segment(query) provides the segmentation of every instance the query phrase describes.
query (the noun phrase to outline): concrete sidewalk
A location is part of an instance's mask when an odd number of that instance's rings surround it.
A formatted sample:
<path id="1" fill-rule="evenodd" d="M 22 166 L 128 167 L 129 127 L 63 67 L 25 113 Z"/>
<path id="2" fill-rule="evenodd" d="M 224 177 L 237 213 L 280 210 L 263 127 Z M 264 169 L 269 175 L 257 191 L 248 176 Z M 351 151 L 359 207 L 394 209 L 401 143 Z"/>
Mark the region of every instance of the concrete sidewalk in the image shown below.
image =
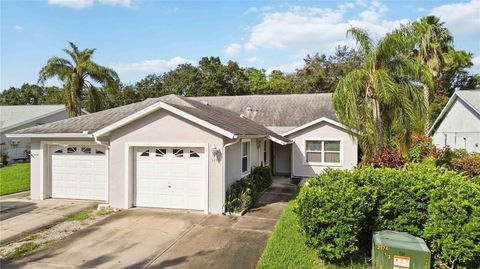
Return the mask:
<path id="1" fill-rule="evenodd" d="M 41 250 L 17 261 L 2 264 L 2 268 L 192 268 L 243 268 L 254 268 L 265 247 L 272 230 L 296 188 L 285 179 L 276 178 L 272 187 L 263 194 L 257 206 L 243 216 L 205 215 L 201 212 L 191 212 L 184 210 L 174 210 L 135 208 L 122 211 Z"/>
<path id="2" fill-rule="evenodd" d="M 64 220 L 68 216 L 79 212 L 89 208 L 94 208 L 99 202 L 75 200 L 49 199 L 45 200 L 31 200 L 26 196 L 9 196 L 0 198 L 0 245 L 6 244 L 28 234 L 54 225 L 59 222 Z"/>

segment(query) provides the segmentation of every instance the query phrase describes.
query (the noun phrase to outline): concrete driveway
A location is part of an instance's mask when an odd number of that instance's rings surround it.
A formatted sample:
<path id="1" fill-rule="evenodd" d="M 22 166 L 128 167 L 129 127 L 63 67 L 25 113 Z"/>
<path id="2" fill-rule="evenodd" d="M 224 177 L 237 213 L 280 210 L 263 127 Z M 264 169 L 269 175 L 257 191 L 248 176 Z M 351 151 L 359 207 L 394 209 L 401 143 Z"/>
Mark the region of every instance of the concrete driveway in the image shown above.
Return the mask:
<path id="1" fill-rule="evenodd" d="M 258 206 L 243 216 L 206 215 L 196 212 L 136 208 L 122 211 L 104 220 L 76 233 L 69 237 L 14 263 L 2 265 L 6 268 L 128 268 L 253 268 L 262 253 L 270 234 L 296 187 L 285 180 L 275 182 L 274 186 L 261 197 Z"/>
<path id="2" fill-rule="evenodd" d="M 0 246 L 19 238 L 29 233 L 37 231 L 54 225 L 59 222 L 64 220 L 68 216 L 79 212 L 89 208 L 93 208 L 99 203 L 90 201 L 76 200 L 50 199 L 44 200 L 31 200 L 25 195 L 11 195 L 11 196 L 0 198 Z"/>

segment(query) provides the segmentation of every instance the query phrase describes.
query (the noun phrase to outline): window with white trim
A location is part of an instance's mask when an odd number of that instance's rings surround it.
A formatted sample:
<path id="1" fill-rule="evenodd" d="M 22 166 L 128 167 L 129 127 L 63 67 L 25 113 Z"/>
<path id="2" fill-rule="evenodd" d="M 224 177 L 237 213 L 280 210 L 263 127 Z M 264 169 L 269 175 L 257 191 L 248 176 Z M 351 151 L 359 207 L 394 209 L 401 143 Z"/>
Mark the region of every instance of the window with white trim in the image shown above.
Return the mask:
<path id="1" fill-rule="evenodd" d="M 241 150 L 242 156 L 241 154 L 242 166 L 242 176 L 248 174 L 250 171 L 250 165 L 251 167 L 250 160 L 250 141 L 242 141 L 241 146 L 242 149 Z"/>
<path id="2" fill-rule="evenodd" d="M 306 163 L 313 164 L 341 164 L 341 141 L 327 140 L 305 140 L 305 153 Z"/>

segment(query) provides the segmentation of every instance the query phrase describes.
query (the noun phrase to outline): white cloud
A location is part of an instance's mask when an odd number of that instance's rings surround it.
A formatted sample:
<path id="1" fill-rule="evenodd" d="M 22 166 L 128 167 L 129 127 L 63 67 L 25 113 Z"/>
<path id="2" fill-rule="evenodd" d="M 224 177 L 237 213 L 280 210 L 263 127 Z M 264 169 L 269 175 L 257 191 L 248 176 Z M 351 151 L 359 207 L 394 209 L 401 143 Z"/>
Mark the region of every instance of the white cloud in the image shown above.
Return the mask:
<path id="1" fill-rule="evenodd" d="M 15 30 L 20 31 L 24 30 L 24 28 L 20 25 L 15 25 L 14 28 Z"/>
<path id="2" fill-rule="evenodd" d="M 98 1 L 102 4 L 114 6 L 117 6 L 130 7 L 128 8 L 133 7 L 134 1 L 132 0 L 100 0 Z"/>
<path id="3" fill-rule="evenodd" d="M 336 9 L 325 8 L 301 7 L 294 7 L 284 12 L 272 12 L 264 14 L 259 23 L 251 27 L 249 38 L 243 45 L 244 50 L 252 50 L 262 48 L 270 49 L 272 48 L 288 50 L 304 51 L 308 53 L 333 51 L 334 48 L 339 45 L 352 44 L 347 42 L 346 35 L 347 30 L 353 26 L 363 28 L 370 32 L 374 38 L 380 37 L 402 24 L 408 23 L 409 19 L 397 20 L 388 20 L 382 18 L 387 9 L 385 5 L 377 1 L 372 1 L 371 4 L 358 14 L 359 19 L 346 19 L 346 9 L 340 7 Z M 363 1 L 357 1 L 357 5 L 364 5 Z"/>
<path id="4" fill-rule="evenodd" d="M 81 9 L 93 6 L 95 2 L 97 2 L 104 5 L 128 7 L 129 8 L 134 6 L 135 0 L 48 0 L 48 3 L 51 4 L 77 9 Z"/>
<path id="5" fill-rule="evenodd" d="M 430 14 L 435 15 L 441 18 L 441 20 L 445 22 L 446 27 L 450 29 L 455 36 L 461 36 L 474 37 L 478 40 L 480 37 L 480 0 L 471 0 L 470 2 L 462 3 L 447 4 L 436 7 L 431 10 Z"/>
<path id="6" fill-rule="evenodd" d="M 266 73 L 268 75 L 270 75 L 271 72 L 275 70 L 279 70 L 285 73 L 289 73 L 293 72 L 297 69 L 301 68 L 304 64 L 304 61 L 302 60 L 295 60 L 292 62 L 276 66 L 274 66 L 267 68 Z"/>
<path id="7" fill-rule="evenodd" d="M 242 45 L 237 43 L 233 43 L 224 48 L 224 53 L 228 55 L 232 55 L 236 54 L 240 52 L 242 48 Z"/>
<path id="8" fill-rule="evenodd" d="M 130 73 L 161 73 L 166 72 L 175 68 L 181 64 L 188 63 L 192 63 L 194 62 L 186 58 L 178 57 L 174 57 L 167 60 L 164 59 L 146 60 L 140 62 L 128 63 L 121 63 L 113 64 L 112 67 L 115 70 L 119 72 Z"/>
<path id="9" fill-rule="evenodd" d="M 94 1 L 92 0 L 48 0 L 48 3 L 51 4 L 63 6 L 77 9 L 81 9 L 92 6 Z"/>
<path id="10" fill-rule="evenodd" d="M 250 58 L 246 58 L 245 60 L 250 63 L 261 63 L 264 61 L 256 57 L 248 57 Z"/>

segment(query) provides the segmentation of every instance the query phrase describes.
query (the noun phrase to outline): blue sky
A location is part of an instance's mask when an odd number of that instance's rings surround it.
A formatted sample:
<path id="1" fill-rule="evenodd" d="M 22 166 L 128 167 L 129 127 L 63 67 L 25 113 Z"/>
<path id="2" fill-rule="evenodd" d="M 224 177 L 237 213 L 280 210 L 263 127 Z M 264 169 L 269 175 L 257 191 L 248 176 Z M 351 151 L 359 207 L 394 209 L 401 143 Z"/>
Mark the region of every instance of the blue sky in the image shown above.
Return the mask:
<path id="1" fill-rule="evenodd" d="M 96 48 L 95 61 L 115 69 L 124 83 L 134 83 L 148 74 L 168 71 L 185 62 L 197 63 L 202 56 L 220 56 L 223 61 L 236 60 L 243 66 L 254 66 L 269 71 L 275 69 L 291 72 L 302 65 L 302 59 L 308 54 L 321 53 L 330 54 L 337 45 L 353 45 L 351 40 L 346 38 L 345 31 L 352 26 L 364 27 L 376 38 L 398 26 L 428 14 L 440 16 L 455 36 L 455 47 L 475 53 L 473 72 L 480 73 L 480 0 L 458 1 L 377 1 L 366 0 L 285 2 L 281 1 L 186 1 L 108 0 L 51 0 L 23 1 L 1 0 L 1 71 L 0 90 L 25 83 L 35 83 L 40 69 L 52 55 L 63 56 L 61 49 L 67 46 L 66 40 L 72 41 L 82 48 Z M 51 81 L 47 85 L 59 82 Z"/>

